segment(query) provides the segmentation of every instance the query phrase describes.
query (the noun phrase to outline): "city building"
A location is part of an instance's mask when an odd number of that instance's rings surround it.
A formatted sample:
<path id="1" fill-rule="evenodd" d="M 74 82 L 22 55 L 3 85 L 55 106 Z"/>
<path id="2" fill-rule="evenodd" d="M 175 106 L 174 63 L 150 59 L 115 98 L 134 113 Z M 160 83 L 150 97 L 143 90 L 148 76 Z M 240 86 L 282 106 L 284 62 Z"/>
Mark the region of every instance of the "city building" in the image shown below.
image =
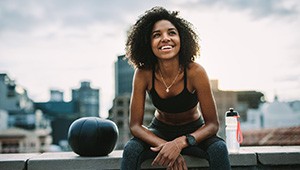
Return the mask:
<path id="1" fill-rule="evenodd" d="M 51 129 L 41 129 L 29 130 L 18 128 L 7 128 L 9 129 L 0 130 L 0 153 L 30 153 L 43 152 L 50 151 L 50 146 L 52 143 L 52 139 L 50 135 L 51 131 Z"/>
<path id="2" fill-rule="evenodd" d="M 52 139 L 50 135 L 52 130 L 48 119 L 46 119 L 41 111 L 35 109 L 34 106 L 33 101 L 28 97 L 26 89 L 19 85 L 6 74 L 1 72 L 0 77 L 0 124 L 0 153 L 11 153 L 34 152 L 42 152 L 47 151 L 50 146 Z"/>
<path id="3" fill-rule="evenodd" d="M 257 109 L 249 109 L 247 113 L 247 121 L 241 123 L 241 126 L 243 130 L 255 130 L 272 128 L 276 127 L 277 128 L 282 128 L 295 127 L 300 126 L 300 111 L 294 110 L 291 104 L 284 102 L 279 101 L 278 97 L 276 95 L 273 102 L 269 103 L 264 103 L 260 105 Z M 293 103 L 295 102 L 290 102 Z"/>
<path id="4" fill-rule="evenodd" d="M 66 143 L 67 139 L 68 129 L 72 122 L 79 118 L 79 113 L 78 115 L 75 111 L 75 103 L 71 101 L 70 102 L 58 101 L 51 101 L 47 102 L 37 102 L 35 103 L 35 107 L 43 112 L 44 114 L 51 122 L 52 133 L 51 133 L 53 140 L 53 144 L 56 145 L 63 147 L 62 144 Z"/>
<path id="5" fill-rule="evenodd" d="M 3 130 L 8 128 L 8 115 L 7 111 L 3 110 L 0 110 L 0 130 Z"/>
<path id="6" fill-rule="evenodd" d="M 244 140 L 242 145 L 247 146 L 268 146 L 272 145 L 281 146 L 291 146 L 300 145 L 300 101 L 283 102 L 279 101 L 278 97 L 276 95 L 274 101 L 270 103 L 266 103 L 262 104 L 259 108 L 255 109 L 249 109 L 247 115 L 247 121 L 242 123 L 241 125 L 243 132 Z"/>
<path id="7" fill-rule="evenodd" d="M 92 116 L 99 117 L 100 102 L 99 97 L 99 89 L 95 89 L 91 87 L 90 82 L 86 81 L 82 81 L 79 89 L 72 89 L 72 102 L 75 102 L 76 107 L 76 112 L 79 113 L 79 116 L 82 117 Z"/>
<path id="8" fill-rule="evenodd" d="M 35 105 L 36 108 L 41 110 L 51 121 L 53 144 L 60 146 L 64 150 L 69 150 L 68 145 L 67 138 L 69 128 L 72 123 L 77 119 L 81 117 L 87 117 L 92 116 L 99 117 L 99 89 L 95 89 L 91 87 L 91 83 L 87 81 L 81 81 L 81 86 L 77 89 L 72 89 L 72 97 L 71 101 L 67 102 L 63 100 L 64 96 L 63 92 L 54 89 L 50 90 L 50 100 L 47 102 L 36 102 Z"/>
<path id="9" fill-rule="evenodd" d="M 300 100 L 295 100 L 297 101 L 293 101 L 289 102 L 290 107 L 291 107 L 294 112 L 300 112 Z"/>
<path id="10" fill-rule="evenodd" d="M 234 108 L 234 110 L 238 112 L 240 116 L 239 121 L 243 122 L 247 120 L 247 113 L 248 109 L 254 109 L 258 108 L 261 103 L 265 102 L 264 99 L 264 94 L 260 92 L 254 91 L 227 91 L 221 90 L 219 89 L 218 80 L 210 80 L 211 86 L 214 96 L 217 108 L 219 121 L 220 123 L 218 135 L 224 139 L 225 139 L 225 114 L 229 109 L 230 108 Z"/>
<path id="11" fill-rule="evenodd" d="M 51 89 L 50 92 L 50 100 L 48 101 L 53 102 L 59 102 L 64 101 L 64 92 L 59 90 Z"/>
<path id="12" fill-rule="evenodd" d="M 118 56 L 117 60 L 115 63 L 115 97 L 119 96 L 123 94 L 131 94 L 132 88 L 132 79 L 134 74 L 134 70 L 132 66 L 128 64 L 128 59 L 124 56 L 126 55 L 121 55 L 119 56 Z"/>
<path id="13" fill-rule="evenodd" d="M 34 114 L 34 110 L 33 101 L 28 97 L 26 89 L 25 89 L 14 81 L 5 73 L 1 73 L 0 76 L 0 110 L 5 110 L 8 114 L 9 115 L 8 120 L 8 125 L 9 127 L 14 126 L 23 128 L 30 129 L 34 128 L 35 121 L 34 119 L 35 115 Z"/>

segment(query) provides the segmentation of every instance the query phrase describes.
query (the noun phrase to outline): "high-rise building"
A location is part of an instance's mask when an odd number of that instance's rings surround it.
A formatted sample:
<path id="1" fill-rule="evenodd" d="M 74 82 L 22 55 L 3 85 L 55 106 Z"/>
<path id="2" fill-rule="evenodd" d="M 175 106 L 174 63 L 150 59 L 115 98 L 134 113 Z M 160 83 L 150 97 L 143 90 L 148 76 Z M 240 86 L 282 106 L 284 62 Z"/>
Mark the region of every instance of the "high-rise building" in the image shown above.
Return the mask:
<path id="1" fill-rule="evenodd" d="M 76 111 L 79 113 L 80 117 L 94 116 L 99 117 L 99 110 L 100 106 L 99 97 L 99 89 L 95 89 L 90 86 L 90 82 L 86 81 L 82 81 L 79 89 L 72 89 L 72 101 L 76 103 Z"/>
<path id="2" fill-rule="evenodd" d="M 133 67 L 128 64 L 128 59 L 124 56 L 126 55 L 120 55 L 115 63 L 115 96 L 118 96 L 127 93 L 127 94 L 131 94 L 132 88 L 132 80 L 134 72 L 134 71 Z"/>

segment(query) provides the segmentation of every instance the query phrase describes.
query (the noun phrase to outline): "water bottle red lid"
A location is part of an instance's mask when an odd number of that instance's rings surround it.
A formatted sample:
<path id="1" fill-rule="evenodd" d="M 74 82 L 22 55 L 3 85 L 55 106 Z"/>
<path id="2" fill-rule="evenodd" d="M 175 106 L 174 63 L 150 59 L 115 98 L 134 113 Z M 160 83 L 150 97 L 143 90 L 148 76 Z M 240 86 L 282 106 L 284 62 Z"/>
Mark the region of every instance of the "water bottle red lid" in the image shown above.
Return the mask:
<path id="1" fill-rule="evenodd" d="M 226 116 L 228 117 L 235 116 L 239 116 L 239 114 L 236 110 L 235 112 L 233 108 L 230 108 L 229 111 L 226 112 Z"/>

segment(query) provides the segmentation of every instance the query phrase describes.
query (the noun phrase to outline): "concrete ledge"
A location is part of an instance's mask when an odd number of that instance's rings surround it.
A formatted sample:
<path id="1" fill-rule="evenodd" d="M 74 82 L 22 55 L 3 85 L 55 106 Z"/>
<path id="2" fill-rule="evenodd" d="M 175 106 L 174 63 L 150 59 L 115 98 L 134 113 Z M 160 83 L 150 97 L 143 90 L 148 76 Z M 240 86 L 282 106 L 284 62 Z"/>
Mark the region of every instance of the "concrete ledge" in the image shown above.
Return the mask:
<path id="1" fill-rule="evenodd" d="M 122 151 L 113 151 L 112 153 L 107 156 L 99 157 L 83 157 L 79 156 L 73 152 L 66 152 L 48 153 L 44 153 L 38 156 L 32 157 L 28 162 L 28 170 L 41 170 L 41 167 L 43 167 L 43 170 L 74 170 L 74 169 L 78 170 L 82 170 L 111 169 L 120 169 L 121 158 L 122 156 Z"/>
<path id="2" fill-rule="evenodd" d="M 26 162 L 31 158 L 40 154 L 36 153 L 30 154 L 32 153 L 28 154 L 0 154 L 0 169 L 3 170 L 25 170 L 26 168 L 27 163 Z"/>
<path id="3" fill-rule="evenodd" d="M 83 157 L 79 156 L 73 152 L 55 152 L 38 154 L 0 154 L 0 170 L 10 170 L 12 169 L 17 170 L 58 170 L 62 169 L 67 170 L 91 170 L 116 169 L 120 169 L 120 165 L 123 151 L 117 149 L 107 156 L 99 157 Z M 300 169 L 300 146 L 286 146 L 282 147 L 278 146 L 272 147 L 242 147 L 239 153 L 235 154 L 230 154 L 229 158 L 233 169 Z M 184 155 L 184 156 L 190 169 L 208 169 L 208 162 L 204 159 Z M 152 167 L 151 164 L 152 160 L 146 160 L 142 165 L 142 169 L 164 169 L 160 167 Z"/>
<path id="4" fill-rule="evenodd" d="M 242 167 L 249 166 L 256 166 L 257 164 L 257 156 L 255 152 L 251 149 L 247 147 L 241 147 L 239 153 L 232 153 L 229 155 L 229 159 L 231 164 L 231 166 L 244 166 Z"/>
<path id="5" fill-rule="evenodd" d="M 300 164 L 300 146 L 286 147 L 276 146 L 272 146 L 274 147 L 250 147 L 247 149 L 251 150 L 257 154 L 258 160 L 262 165 L 295 165 Z"/>

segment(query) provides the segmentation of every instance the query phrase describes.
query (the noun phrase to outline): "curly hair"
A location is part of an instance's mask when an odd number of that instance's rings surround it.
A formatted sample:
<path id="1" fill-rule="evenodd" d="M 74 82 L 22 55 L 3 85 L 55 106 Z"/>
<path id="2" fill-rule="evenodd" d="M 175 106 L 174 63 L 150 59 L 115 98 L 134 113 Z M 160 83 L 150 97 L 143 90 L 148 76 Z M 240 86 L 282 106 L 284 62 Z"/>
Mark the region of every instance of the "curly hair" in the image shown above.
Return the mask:
<path id="1" fill-rule="evenodd" d="M 128 33 L 127 38 L 125 50 L 126 50 L 126 56 L 131 64 L 135 67 L 140 68 L 151 69 L 157 62 L 157 58 L 154 54 L 151 47 L 151 35 L 152 29 L 154 25 L 157 21 L 163 20 L 167 20 L 171 22 L 175 26 L 179 33 L 181 44 L 179 55 L 179 59 L 180 65 L 186 66 L 189 63 L 194 61 L 199 54 L 200 48 L 198 41 L 198 36 L 193 29 L 193 25 L 189 22 L 182 18 L 178 17 L 178 11 L 168 11 L 162 7 L 153 7 L 152 9 L 145 11 L 144 15 L 140 16 L 134 25 L 133 25 Z"/>

